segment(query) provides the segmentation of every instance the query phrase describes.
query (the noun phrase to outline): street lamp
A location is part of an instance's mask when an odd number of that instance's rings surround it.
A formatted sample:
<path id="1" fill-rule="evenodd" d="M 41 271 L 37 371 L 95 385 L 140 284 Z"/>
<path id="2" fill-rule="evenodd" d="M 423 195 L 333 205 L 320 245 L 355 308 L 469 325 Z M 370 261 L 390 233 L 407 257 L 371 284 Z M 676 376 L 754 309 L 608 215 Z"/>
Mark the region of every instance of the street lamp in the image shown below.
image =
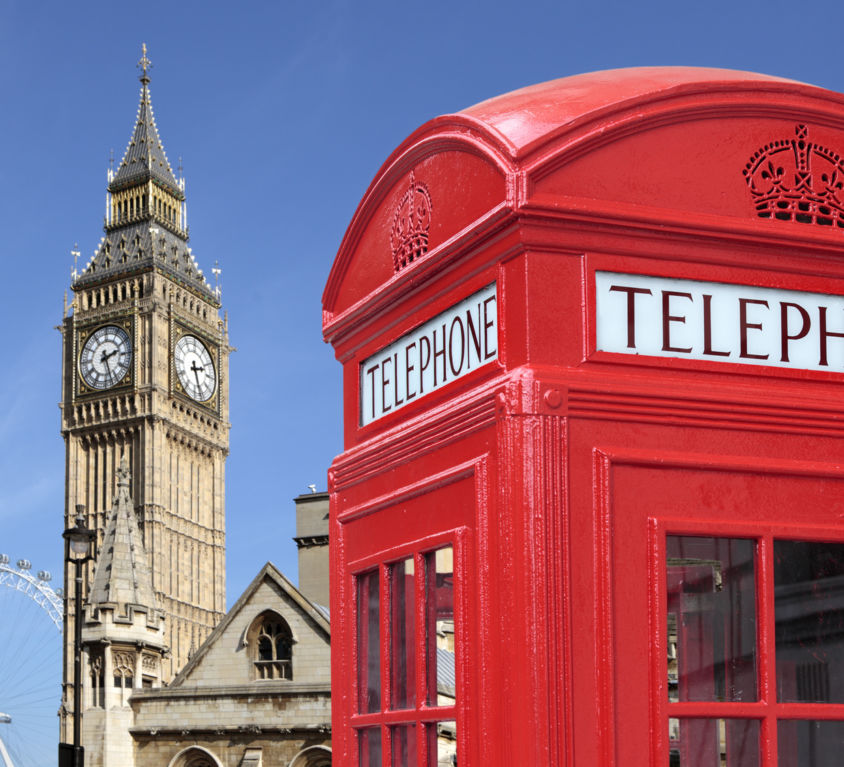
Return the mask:
<path id="1" fill-rule="evenodd" d="M 65 541 L 65 562 L 75 564 L 74 619 L 74 693 L 73 712 L 74 720 L 72 749 L 63 743 L 59 743 L 59 767 L 84 767 L 84 750 L 80 743 L 81 737 L 81 710 L 82 666 L 81 661 L 82 597 L 82 567 L 84 563 L 95 558 L 95 545 L 96 531 L 85 527 L 85 506 L 79 503 L 76 507 L 76 525 L 64 530 L 63 537 Z"/>

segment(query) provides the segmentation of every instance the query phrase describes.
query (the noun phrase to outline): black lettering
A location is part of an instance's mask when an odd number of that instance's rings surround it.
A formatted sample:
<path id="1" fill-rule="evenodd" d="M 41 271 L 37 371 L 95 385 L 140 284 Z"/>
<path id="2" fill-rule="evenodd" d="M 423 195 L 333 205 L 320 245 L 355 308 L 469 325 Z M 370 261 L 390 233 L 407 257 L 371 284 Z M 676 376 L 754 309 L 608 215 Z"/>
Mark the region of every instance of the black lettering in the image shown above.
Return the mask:
<path id="1" fill-rule="evenodd" d="M 478 312 L 478 329 L 476 329 L 473 323 L 471 310 L 466 310 L 466 322 L 471 343 L 475 349 L 477 358 L 480 363 L 481 357 L 481 341 L 479 331 L 481 324 L 481 306 L 480 304 L 476 307 Z M 469 352 L 470 367 L 471 365 L 471 346 Z"/>
<path id="2" fill-rule="evenodd" d="M 787 302 L 781 302 L 781 362 L 789 362 L 789 353 L 788 346 L 790 340 L 798 340 L 805 337 L 808 334 L 811 324 L 809 313 L 801 306 L 795 303 Z M 795 336 L 788 332 L 788 312 L 789 308 L 797 309 L 801 316 L 802 322 L 801 328 Z"/>
<path id="3" fill-rule="evenodd" d="M 614 285 L 609 288 L 610 292 L 615 291 L 627 293 L 627 347 L 635 350 L 635 298 L 636 294 L 643 294 L 652 295 L 652 291 L 648 289 Z"/>
<path id="4" fill-rule="evenodd" d="M 437 362 L 438 358 L 442 359 L 443 374 L 442 381 L 444 384 L 447 380 L 446 349 L 446 324 L 442 323 L 442 345 L 439 350 L 437 346 L 437 329 L 433 329 L 433 336 L 432 340 L 433 350 L 434 374 L 434 386 L 437 387 Z"/>
<path id="5" fill-rule="evenodd" d="M 410 372 L 415 369 L 415 366 L 410 363 L 410 348 L 417 346 L 415 341 L 408 344 L 405 348 L 405 367 L 406 389 L 406 397 L 408 401 L 416 396 L 415 392 L 411 393 L 410 386 Z"/>
<path id="6" fill-rule="evenodd" d="M 375 387 L 374 372 L 378 369 L 378 365 L 375 365 L 366 370 L 366 375 L 371 377 L 371 409 L 372 417 L 375 418 Z"/>
<path id="7" fill-rule="evenodd" d="M 449 365 L 451 369 L 452 375 L 456 377 L 460 375 L 462 369 L 465 356 L 465 330 L 461 318 L 457 315 L 452 321 L 449 330 L 448 346 L 449 358 Z M 454 361 L 454 335 L 455 325 L 459 325 L 460 331 L 459 337 L 460 341 L 460 356 L 459 363 L 455 368 Z"/>
<path id="8" fill-rule="evenodd" d="M 419 340 L 420 359 L 419 380 L 419 394 L 424 393 L 424 372 L 430 363 L 431 357 L 431 344 L 427 336 L 422 336 Z M 423 355 L 423 343 L 425 350 Z"/>
<path id="9" fill-rule="evenodd" d="M 392 358 L 387 357 L 381 361 L 381 375 L 382 381 L 381 385 L 382 393 L 382 414 L 387 412 L 392 409 L 392 405 L 388 406 L 386 403 L 386 391 L 390 381 L 385 370 L 388 363 L 392 365 Z"/>
<path id="10" fill-rule="evenodd" d="M 397 360 L 398 354 L 396 351 L 393 356 L 393 367 L 394 373 L 396 377 L 395 380 L 394 389 L 395 395 L 394 400 L 396 407 L 404 403 L 404 399 L 399 399 L 398 380 L 398 364 Z"/>
<path id="11" fill-rule="evenodd" d="M 820 345 L 820 356 L 819 365 L 828 366 L 827 355 L 827 337 L 835 337 L 844 338 L 844 333 L 827 331 L 827 317 L 826 319 L 827 306 L 819 306 L 819 323 Z"/>
<path id="12" fill-rule="evenodd" d="M 693 300 L 692 294 L 688 293 L 672 291 L 662 291 L 662 315 L 663 341 L 662 350 L 679 353 L 691 353 L 692 348 L 674 347 L 670 345 L 670 322 L 685 323 L 685 316 L 670 314 L 670 299 L 673 297 L 684 297 Z"/>
<path id="13" fill-rule="evenodd" d="M 488 330 L 495 325 L 494 314 L 493 319 L 489 319 L 488 314 L 488 306 L 490 302 L 496 302 L 496 296 L 492 295 L 483 301 L 483 330 L 484 352 L 484 361 L 493 357 L 497 354 L 497 346 L 490 351 Z"/>
<path id="14" fill-rule="evenodd" d="M 711 305 L 712 295 L 704 294 L 703 299 L 704 325 L 704 354 L 715 356 L 730 356 L 730 351 L 712 350 L 711 310 Z"/>
<path id="15" fill-rule="evenodd" d="M 748 359 L 768 359 L 768 354 L 763 355 L 750 353 L 748 350 L 748 335 L 747 331 L 750 329 L 762 330 L 762 323 L 749 323 L 747 316 L 747 305 L 752 304 L 761 305 L 768 309 L 768 302 L 763 300 L 743 298 L 739 298 L 740 312 L 740 357 Z"/>

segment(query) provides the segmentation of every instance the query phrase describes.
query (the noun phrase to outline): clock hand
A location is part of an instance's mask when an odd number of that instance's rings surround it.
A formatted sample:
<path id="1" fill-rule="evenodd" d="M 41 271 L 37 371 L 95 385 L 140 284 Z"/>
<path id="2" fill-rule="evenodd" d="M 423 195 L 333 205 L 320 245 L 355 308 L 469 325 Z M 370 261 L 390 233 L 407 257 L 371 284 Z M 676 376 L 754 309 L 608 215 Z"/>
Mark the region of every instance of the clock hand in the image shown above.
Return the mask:
<path id="1" fill-rule="evenodd" d="M 198 372 L 204 368 L 197 366 L 195 359 L 192 362 L 191 369 L 194 373 L 196 378 L 197 384 L 198 389 L 201 389 L 201 385 L 199 379 Z"/>
<path id="2" fill-rule="evenodd" d="M 107 381 L 114 383 L 114 376 L 111 370 L 110 371 L 110 366 L 108 361 L 111 355 L 108 355 L 104 352 L 100 360 L 105 363 L 106 373 L 108 377 Z"/>

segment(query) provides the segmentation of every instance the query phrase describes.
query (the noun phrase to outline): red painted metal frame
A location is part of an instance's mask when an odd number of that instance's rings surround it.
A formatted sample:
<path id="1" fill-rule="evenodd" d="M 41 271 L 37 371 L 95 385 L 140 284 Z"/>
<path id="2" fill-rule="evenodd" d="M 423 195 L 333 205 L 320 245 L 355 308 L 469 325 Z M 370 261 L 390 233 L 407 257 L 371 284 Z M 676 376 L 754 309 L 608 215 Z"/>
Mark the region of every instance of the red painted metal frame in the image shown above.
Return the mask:
<path id="1" fill-rule="evenodd" d="M 354 729 L 369 724 L 383 727 L 387 766 L 390 724 L 410 716 L 387 708 L 370 716 L 356 713 L 355 574 L 381 567 L 381 628 L 387 627 L 387 564 L 445 541 L 455 544 L 458 749 L 461 767 L 668 765 L 668 716 L 738 716 L 762 721 L 763 767 L 776 767 L 776 717 L 844 718 L 844 705 L 780 704 L 774 698 L 773 592 L 770 551 L 775 535 L 844 537 L 836 493 L 821 494 L 844 478 L 839 461 L 844 418 L 840 404 L 843 373 L 596 352 L 596 270 L 844 295 L 844 230 L 759 217 L 741 170 L 759 148 L 794 135 L 795 124 L 806 124 L 813 139 L 844 154 L 844 97 L 790 81 L 722 70 L 657 68 L 599 73 L 534 86 L 432 121 L 411 135 L 386 161 L 363 198 L 344 238 L 323 296 L 324 333 L 344 367 L 344 451 L 330 468 L 334 764 L 357 765 Z M 748 536 L 758 541 L 758 702 L 668 704 L 665 662 L 665 535 Z M 365 426 L 360 426 L 360 362 L 493 281 L 498 295 L 499 359 Z M 431 202 L 426 252 L 396 272 L 390 241 L 401 201 L 413 184 L 424 184 Z M 787 519 L 775 507 L 765 481 L 794 502 Z M 444 713 L 419 705 L 410 717 L 418 725 Z M 675 500 L 673 509 L 643 509 L 643 498 Z M 797 501 L 800 494 L 817 502 L 811 512 Z M 385 644 L 381 680 L 389 679 Z M 419 766 L 427 760 L 420 732 Z"/>

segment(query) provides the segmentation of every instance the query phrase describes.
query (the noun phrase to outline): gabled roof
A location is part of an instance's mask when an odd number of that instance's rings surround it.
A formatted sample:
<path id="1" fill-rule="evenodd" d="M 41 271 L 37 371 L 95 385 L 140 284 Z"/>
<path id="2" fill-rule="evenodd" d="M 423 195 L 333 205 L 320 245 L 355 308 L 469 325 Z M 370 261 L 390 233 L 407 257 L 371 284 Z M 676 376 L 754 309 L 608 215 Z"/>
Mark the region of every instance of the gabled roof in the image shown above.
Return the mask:
<path id="1" fill-rule="evenodd" d="M 117 472 L 117 494 L 106 527 L 101 551 L 97 564 L 89 599 L 91 606 L 98 607 L 106 604 L 142 606 L 153 612 L 157 608 L 148 561 L 129 492 L 130 475 L 127 460 L 124 454 Z"/>
<path id="2" fill-rule="evenodd" d="M 179 198 L 183 197 L 180 184 L 176 180 L 168 160 L 156 127 L 148 84 L 149 78 L 145 68 L 141 80 L 142 85 L 139 104 L 135 126 L 128 145 L 114 177 L 109 185 L 109 190 L 114 191 L 146 180 L 152 179 L 165 187 Z"/>
<path id="3" fill-rule="evenodd" d="M 290 598 L 293 603 L 302 611 L 325 637 L 330 641 L 330 623 L 323 611 L 302 594 L 271 562 L 267 562 L 222 620 L 211 633 L 190 660 L 179 672 L 170 685 L 171 688 L 181 685 L 207 654 L 218 639 L 246 606 L 263 583 L 267 581 L 272 583 Z"/>

